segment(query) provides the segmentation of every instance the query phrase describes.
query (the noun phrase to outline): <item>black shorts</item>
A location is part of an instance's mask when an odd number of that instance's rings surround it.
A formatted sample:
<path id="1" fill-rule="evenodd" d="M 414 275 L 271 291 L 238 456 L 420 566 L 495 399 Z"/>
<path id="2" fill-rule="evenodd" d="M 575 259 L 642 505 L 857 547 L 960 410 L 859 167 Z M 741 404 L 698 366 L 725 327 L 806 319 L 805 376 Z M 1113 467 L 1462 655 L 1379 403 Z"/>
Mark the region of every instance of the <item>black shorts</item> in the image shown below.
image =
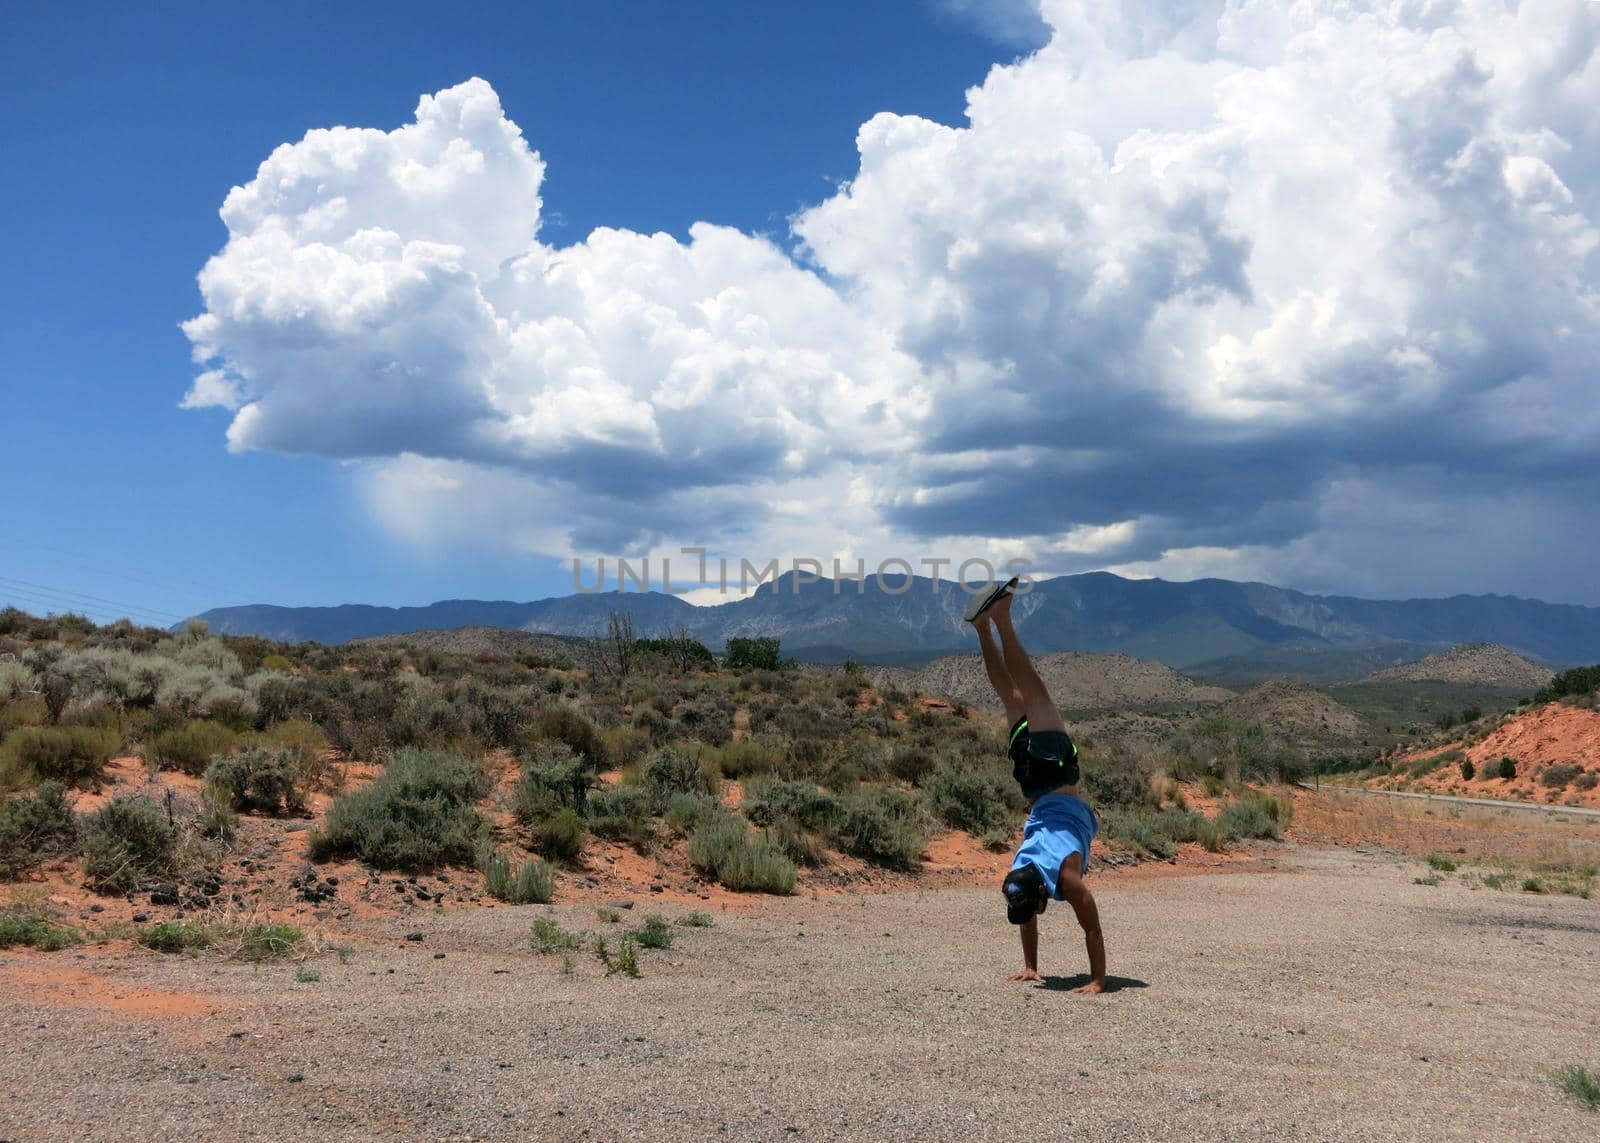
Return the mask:
<path id="1" fill-rule="evenodd" d="M 1076 785 L 1080 778 L 1077 749 L 1068 734 L 1053 730 L 1029 732 L 1027 718 L 1023 715 L 1012 727 L 1009 754 L 1013 763 L 1013 774 L 1026 797 L 1031 799 L 1064 785 Z"/>

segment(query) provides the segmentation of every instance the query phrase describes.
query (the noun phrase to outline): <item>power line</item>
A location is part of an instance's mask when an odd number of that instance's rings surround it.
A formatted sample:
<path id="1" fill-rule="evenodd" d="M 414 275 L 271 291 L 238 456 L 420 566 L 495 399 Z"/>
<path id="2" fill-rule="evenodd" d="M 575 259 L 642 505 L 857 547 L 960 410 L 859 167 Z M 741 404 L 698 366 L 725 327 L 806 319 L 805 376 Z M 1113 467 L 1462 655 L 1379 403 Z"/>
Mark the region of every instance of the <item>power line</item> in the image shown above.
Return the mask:
<path id="1" fill-rule="evenodd" d="M 7 590 L 12 593 L 30 597 L 53 606 L 83 606 L 87 604 L 96 604 L 116 609 L 132 616 L 138 614 L 175 622 L 187 617 L 159 609 L 51 587 L 26 581 L 0 576 L 0 585 L 10 585 Z"/>

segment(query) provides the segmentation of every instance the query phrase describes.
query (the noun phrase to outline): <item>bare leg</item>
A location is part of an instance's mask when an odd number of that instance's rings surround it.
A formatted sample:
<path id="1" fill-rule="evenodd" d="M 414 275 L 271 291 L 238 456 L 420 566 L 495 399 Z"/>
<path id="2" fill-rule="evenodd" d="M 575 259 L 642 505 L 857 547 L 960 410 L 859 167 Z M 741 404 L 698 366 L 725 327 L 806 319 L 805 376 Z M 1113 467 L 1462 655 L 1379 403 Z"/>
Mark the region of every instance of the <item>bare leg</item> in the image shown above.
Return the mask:
<path id="1" fill-rule="evenodd" d="M 1007 670 L 1002 652 L 996 641 L 987 611 L 973 623 L 976 628 L 989 681 L 1004 705 L 1008 722 L 1014 724 L 1024 713 L 1023 698 Z"/>
<path id="2" fill-rule="evenodd" d="M 1044 684 L 1036 672 L 1013 627 L 1010 614 L 1012 595 L 1003 597 L 986 612 L 986 616 L 992 616 L 995 629 L 998 634 L 1006 669 L 1021 698 L 1028 720 L 1030 733 L 1045 731 L 1065 731 L 1065 725 Z"/>

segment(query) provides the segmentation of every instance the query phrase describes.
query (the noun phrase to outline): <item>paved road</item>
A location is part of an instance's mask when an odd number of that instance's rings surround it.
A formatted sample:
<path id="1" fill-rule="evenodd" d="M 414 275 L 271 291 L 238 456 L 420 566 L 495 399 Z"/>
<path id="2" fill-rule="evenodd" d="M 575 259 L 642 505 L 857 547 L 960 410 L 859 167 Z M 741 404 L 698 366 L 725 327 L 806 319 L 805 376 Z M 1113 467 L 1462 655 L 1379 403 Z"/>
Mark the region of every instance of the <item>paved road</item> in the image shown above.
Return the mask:
<path id="1" fill-rule="evenodd" d="M 1600 810 L 1594 809 L 1493 799 L 1474 798 L 1403 791 L 1395 791 L 1364 787 L 1355 787 L 1332 784 L 1320 787 L 1303 782 L 1299 784 L 1304 789 L 1417 799 L 1462 805 L 1468 805 L 1502 809 L 1524 810 L 1587 817 L 1600 817 Z"/>
<path id="2" fill-rule="evenodd" d="M 106 949 L 0 957 L 0 1138 L 55 1139 L 766 1140 L 1409 1140 L 1593 1138 L 1597 1119 L 1557 1091 L 1550 1072 L 1568 1063 L 1600 1068 L 1600 901 L 1484 889 L 1459 878 L 1418 886 L 1416 862 L 1284 848 L 1285 873 L 1093 877 L 1118 991 L 1094 999 L 1066 992 L 1085 960 L 1070 909 L 1053 906 L 1040 924 L 1045 987 L 1007 982 L 1020 954 L 992 889 L 766 901 L 754 916 L 720 915 L 711 929 L 678 928 L 672 949 L 640 952 L 642 979 L 605 976 L 592 953 L 540 956 L 528 948 L 528 927 L 543 907 L 500 907 L 370 923 L 343 962 L 329 951 L 310 962 L 321 979 L 295 982 L 294 968 Z M 568 927 L 618 932 L 588 907 L 558 904 L 552 914 Z"/>

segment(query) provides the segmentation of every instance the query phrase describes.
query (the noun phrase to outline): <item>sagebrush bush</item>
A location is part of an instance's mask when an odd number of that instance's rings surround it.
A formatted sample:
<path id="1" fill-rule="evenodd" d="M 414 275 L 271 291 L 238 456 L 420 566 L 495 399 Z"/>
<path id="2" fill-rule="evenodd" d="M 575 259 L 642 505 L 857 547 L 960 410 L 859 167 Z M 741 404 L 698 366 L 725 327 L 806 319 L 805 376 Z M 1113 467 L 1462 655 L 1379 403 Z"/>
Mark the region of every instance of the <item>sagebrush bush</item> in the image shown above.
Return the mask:
<path id="1" fill-rule="evenodd" d="M 663 816 L 669 825 L 679 833 L 686 836 L 710 818 L 725 811 L 718 799 L 709 795 L 680 793 L 674 795 L 669 801 Z"/>
<path id="2" fill-rule="evenodd" d="M 589 828 L 599 837 L 639 845 L 649 840 L 653 801 L 648 791 L 640 787 L 623 785 L 597 790 L 590 796 L 587 812 Z"/>
<path id="3" fill-rule="evenodd" d="M 1582 766 L 1570 763 L 1548 765 L 1541 773 L 1538 780 L 1541 786 L 1554 789 L 1563 789 L 1570 784 L 1584 772 Z"/>
<path id="4" fill-rule="evenodd" d="M 80 842 L 84 870 L 90 884 L 96 891 L 111 894 L 129 894 L 158 879 L 170 876 L 174 870 L 177 836 L 165 810 L 148 798 L 115 798 L 88 817 L 81 823 Z"/>
<path id="5" fill-rule="evenodd" d="M 1000 842 L 1010 837 L 1017 827 L 1021 798 L 1011 777 L 992 770 L 946 762 L 939 765 L 928 775 L 923 786 L 923 793 L 934 815 L 953 828 L 965 831 L 988 842 Z"/>
<path id="6" fill-rule="evenodd" d="M 752 780 L 744 791 L 741 810 L 750 821 L 759 826 L 774 826 L 783 821 L 790 821 L 809 830 L 825 829 L 838 813 L 839 803 L 833 795 L 820 791 L 813 782 L 769 777 Z"/>
<path id="7" fill-rule="evenodd" d="M 536 725 L 539 736 L 564 742 L 576 754 L 583 758 L 593 770 L 601 768 L 606 762 L 604 748 L 595 725 L 585 714 L 570 705 L 562 704 L 547 708 L 539 714 Z"/>
<path id="8" fill-rule="evenodd" d="M 314 861 L 337 856 L 354 856 L 377 869 L 412 871 L 473 863 L 487 826 L 473 804 L 489 790 L 492 781 L 477 762 L 459 754 L 412 748 L 401 751 L 372 785 L 334 800 L 322 828 L 312 835 L 310 849 Z"/>
<path id="9" fill-rule="evenodd" d="M 24 903 L 0 907 L 0 949 L 18 945 L 30 946 L 41 951 L 56 951 L 77 943 L 82 939 L 78 931 L 61 923 L 57 914 L 38 904 Z"/>
<path id="10" fill-rule="evenodd" d="M 830 833 L 836 845 L 844 852 L 890 868 L 911 869 L 917 866 L 928 841 L 927 823 L 919 801 L 913 794 L 879 787 L 864 787 L 841 798 L 839 812 L 830 825 Z"/>
<path id="11" fill-rule="evenodd" d="M 487 851 L 479 863 L 485 876 L 485 890 L 489 895 L 512 904 L 545 904 L 551 900 L 554 892 L 554 875 L 549 865 L 537 857 L 514 867 L 508 858 Z"/>
<path id="12" fill-rule="evenodd" d="M 588 826 L 584 818 L 571 808 L 564 808 L 549 816 L 537 819 L 530 824 L 530 837 L 535 850 L 546 858 L 567 864 L 575 863 L 581 855 L 587 838 Z"/>
<path id="13" fill-rule="evenodd" d="M 1254 795 L 1232 801 L 1220 811 L 1217 817 L 1217 824 L 1230 836 L 1244 838 L 1261 838 L 1280 839 L 1282 835 L 1279 820 L 1279 803 L 1274 799 Z"/>
<path id="14" fill-rule="evenodd" d="M 653 810 L 658 813 L 663 812 L 673 796 L 682 793 L 714 793 L 714 782 L 701 763 L 699 757 L 687 750 L 671 745 L 654 750 L 644 761 L 642 771 L 644 789 L 648 792 Z"/>
<path id="15" fill-rule="evenodd" d="M 232 728 L 219 722 L 207 720 L 196 720 L 156 733 L 145 745 L 143 753 L 147 765 L 157 770 L 174 770 L 197 776 L 203 775 L 213 758 L 231 753 L 239 747 L 239 736 Z"/>
<path id="16" fill-rule="evenodd" d="M 48 858 L 72 852 L 76 848 L 77 832 L 75 819 L 65 799 L 66 786 L 56 780 L 40 784 L 36 791 L 10 800 L 0 807 L 0 878 L 10 879 Z"/>
<path id="17" fill-rule="evenodd" d="M 761 892 L 784 895 L 792 894 L 797 874 L 794 863 L 773 843 L 762 838 L 752 842 L 746 824 L 737 816 L 724 812 L 700 825 L 688 838 L 688 859 L 695 869 L 732 890 L 742 892 Z"/>
<path id="18" fill-rule="evenodd" d="M 1514 760 L 1508 756 L 1501 758 L 1497 771 L 1498 776 L 1501 780 L 1510 781 L 1516 777 L 1516 764 Z"/>
<path id="19" fill-rule="evenodd" d="M 748 738 L 729 742 L 716 750 L 713 756 L 719 772 L 724 777 L 738 779 L 758 774 L 769 774 L 780 768 L 783 762 L 783 752 L 772 743 L 759 738 Z"/>
<path id="20" fill-rule="evenodd" d="M 296 812 L 304 808 L 306 792 L 300 770 L 300 757 L 290 750 L 253 747 L 235 755 L 215 757 L 205 773 L 207 791 L 217 803 L 240 812 L 255 811 L 276 814 L 280 812 Z"/>
<path id="21" fill-rule="evenodd" d="M 594 775 L 593 769 L 587 760 L 572 750 L 566 743 L 556 740 L 537 740 L 526 745 L 522 752 L 522 772 L 512 798 L 512 810 L 525 825 L 552 816 L 563 809 L 583 812 Z"/>
<path id="22" fill-rule="evenodd" d="M 21 727 L 10 732 L 0 746 L 0 788 L 30 785 L 42 780 L 54 780 L 74 785 L 96 778 L 120 745 L 120 736 L 113 731 L 87 726 L 55 726 L 51 727 Z"/>

